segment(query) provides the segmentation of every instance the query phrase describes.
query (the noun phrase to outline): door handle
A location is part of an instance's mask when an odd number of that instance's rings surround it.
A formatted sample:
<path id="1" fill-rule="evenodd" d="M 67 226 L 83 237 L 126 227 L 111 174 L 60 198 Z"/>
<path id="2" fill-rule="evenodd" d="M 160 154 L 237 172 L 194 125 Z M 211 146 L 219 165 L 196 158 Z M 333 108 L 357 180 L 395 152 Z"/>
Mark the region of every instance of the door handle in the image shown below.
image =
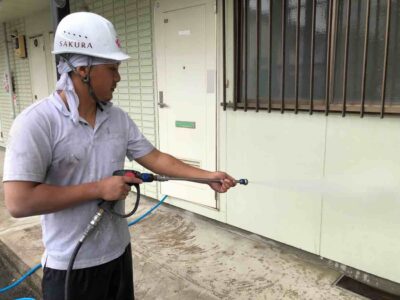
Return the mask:
<path id="1" fill-rule="evenodd" d="M 164 103 L 163 95 L 163 91 L 159 91 L 159 102 L 157 103 L 160 108 L 164 108 L 168 106 Z"/>

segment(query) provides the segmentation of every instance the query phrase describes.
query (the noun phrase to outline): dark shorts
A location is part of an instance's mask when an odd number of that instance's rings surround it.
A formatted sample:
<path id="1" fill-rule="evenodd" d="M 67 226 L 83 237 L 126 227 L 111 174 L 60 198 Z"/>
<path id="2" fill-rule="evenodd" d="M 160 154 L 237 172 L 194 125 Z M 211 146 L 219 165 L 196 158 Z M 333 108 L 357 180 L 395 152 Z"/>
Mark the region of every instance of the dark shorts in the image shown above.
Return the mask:
<path id="1" fill-rule="evenodd" d="M 131 247 L 129 244 L 123 255 L 116 259 L 104 264 L 98 266 L 82 269 L 72 270 L 70 277 L 70 300 L 134 300 L 133 274 L 132 265 Z M 58 270 L 44 267 L 43 271 L 42 288 L 44 300 L 64 300 L 64 286 L 66 274 L 66 270 Z"/>

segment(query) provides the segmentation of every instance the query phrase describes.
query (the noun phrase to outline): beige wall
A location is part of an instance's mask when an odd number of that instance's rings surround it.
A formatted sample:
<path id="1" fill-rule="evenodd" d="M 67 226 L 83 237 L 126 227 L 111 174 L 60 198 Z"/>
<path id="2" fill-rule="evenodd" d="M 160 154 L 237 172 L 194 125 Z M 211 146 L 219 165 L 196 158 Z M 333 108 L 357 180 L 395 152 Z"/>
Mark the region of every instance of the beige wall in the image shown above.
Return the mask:
<path id="1" fill-rule="evenodd" d="M 400 156 L 396 153 L 400 147 L 400 123 L 397 118 L 368 116 L 361 118 L 357 115 L 340 116 L 333 114 L 326 116 L 322 113 L 307 114 L 275 111 L 271 113 L 228 109 L 224 111 L 219 105 L 218 118 L 218 169 L 225 170 L 237 178 L 249 178 L 249 186 L 239 186 L 220 196 L 218 211 L 175 199 L 168 199 L 169 203 L 180 207 L 322 256 L 372 274 L 400 283 L 400 262 L 396 254 L 400 248 L 400 197 L 398 193 L 400 189 Z M 222 103 L 222 66 L 221 43 L 218 42 L 219 88 L 218 103 Z M 227 78 L 229 82 L 228 101 L 232 101 L 232 68 L 227 65 Z M 228 52 L 227 63 L 232 62 L 232 55 Z M 221 40 L 221 33 L 219 29 L 217 42 Z M 219 28 L 223 25 L 218 17 Z M 228 32 L 228 40 L 233 40 Z M 227 44 L 227 49 L 233 49 Z"/>
<path id="2" fill-rule="evenodd" d="M 53 47 L 53 42 L 51 38 L 51 34 L 54 33 L 52 21 L 50 10 L 45 10 L 32 16 L 30 16 L 25 19 L 26 29 L 26 34 L 27 38 L 38 35 L 43 35 L 45 47 L 46 59 L 47 63 L 46 67 L 48 76 L 47 75 L 48 80 L 49 94 L 54 90 L 57 78 L 55 66 L 55 56 L 51 54 Z"/>
<path id="3" fill-rule="evenodd" d="M 4 34 L 4 28 L 2 23 L 0 31 L 0 73 L 2 84 L 0 88 L 0 120 L 1 124 L 0 127 L 1 131 L 0 140 L 0 146 L 3 146 L 5 144 L 6 136 L 8 135 L 8 131 L 11 125 L 13 118 L 13 108 L 10 94 L 3 88 L 4 73 L 8 75 L 8 65 L 7 54 L 6 54 L 8 46 L 7 40 Z"/>
<path id="4" fill-rule="evenodd" d="M 259 113 L 227 110 L 226 134 L 226 144 L 227 157 L 226 170 L 234 176 L 247 178 L 251 183 L 247 186 L 239 186 L 229 193 L 227 203 L 227 222 L 231 224 L 314 253 L 319 253 L 321 212 L 321 194 L 313 192 L 312 184 L 317 184 L 323 176 L 325 142 L 324 141 L 326 122 L 325 117 L 318 115 L 301 114 Z"/>
<path id="5" fill-rule="evenodd" d="M 3 171 L 4 165 L 3 163 L 5 154 L 5 150 L 4 148 L 0 146 L 0 176 L 2 179 L 3 175 Z"/>
<path id="6" fill-rule="evenodd" d="M 25 22 L 23 18 L 18 19 L 6 23 L 6 36 L 2 37 L 4 45 L 1 50 L 1 55 L 4 59 L 0 65 L 0 71 L 3 75 L 7 70 L 7 60 L 5 47 L 8 47 L 9 55 L 9 61 L 11 74 L 13 78 L 15 92 L 12 102 L 10 94 L 6 93 L 4 89 L 0 89 L 0 100 L 2 128 L 4 135 L 4 139 L 0 145 L 4 146 L 7 140 L 9 130 L 14 119 L 14 109 L 16 114 L 23 110 L 29 103 L 32 103 L 31 84 L 29 70 L 29 61 L 25 58 L 19 58 L 14 55 L 14 44 L 11 38 L 11 34 L 18 35 L 26 33 L 25 26 Z"/>
<path id="7" fill-rule="evenodd" d="M 227 171 L 235 176 L 248 178 L 250 182 L 247 187 L 238 187 L 229 192 L 226 211 L 228 223 L 273 239 L 305 250 L 396 282 L 400 282 L 400 263 L 398 256 L 400 245 L 399 233 L 400 229 L 400 157 L 398 153 L 400 146 L 400 123 L 397 118 L 384 118 L 369 116 L 364 118 L 349 115 L 344 118 L 335 114 L 327 117 L 322 114 L 300 114 L 273 112 L 271 114 L 228 110 L 226 118 L 226 163 Z"/>
<path id="8" fill-rule="evenodd" d="M 87 8 L 90 11 L 99 14 L 108 19 L 113 23 L 118 34 L 122 47 L 127 54 L 131 56 L 130 60 L 121 63 L 119 70 L 121 75 L 121 79 L 116 90 L 113 95 L 113 103 L 125 110 L 138 126 L 151 143 L 156 144 L 156 131 L 154 87 L 153 47 L 152 32 L 153 28 L 152 17 L 152 8 L 150 0 L 124 1 L 114 0 L 93 0 L 89 1 L 81 0 L 70 0 L 70 4 L 71 12 L 81 11 Z M 157 185 L 153 183 L 141 186 L 141 192 L 146 195 L 156 198 L 158 197 Z M 136 163 L 127 162 L 125 166 L 126 168 L 144 171 L 143 167 Z"/>
<path id="9" fill-rule="evenodd" d="M 33 98 L 31 86 L 31 79 L 29 63 L 29 50 L 27 53 L 28 58 L 20 58 L 15 56 L 13 46 L 10 36 L 12 34 L 25 35 L 27 43 L 30 36 L 42 34 L 45 40 L 47 65 L 46 66 L 49 75 L 48 78 L 49 93 L 54 89 L 55 83 L 55 74 L 54 65 L 52 61 L 53 57 L 50 52 L 51 50 L 51 45 L 49 37 L 49 33 L 52 29 L 50 17 L 50 10 L 45 10 L 29 17 L 16 19 L 6 23 L 6 41 L 1 34 L 0 57 L 2 60 L 0 64 L 0 72 L 2 77 L 7 68 L 5 45 L 9 47 L 9 61 L 12 74 L 14 78 L 15 90 L 15 95 L 14 108 L 17 115 L 19 113 L 28 106 L 33 103 Z M 0 91 L 1 125 L 4 136 L 3 141 L 0 141 L 0 146 L 5 146 L 7 139 L 8 133 L 14 118 L 10 95 L 2 89 Z"/>
<path id="10" fill-rule="evenodd" d="M 324 198 L 322 216 L 321 255 L 400 283 L 400 261 L 398 257 L 400 252 L 400 158 L 399 154 L 400 144 L 400 123 L 398 117 L 381 119 L 369 116 L 362 119 L 357 116 L 344 118 L 337 116 L 328 118 L 328 128 L 326 136 L 327 145 L 326 150 L 325 179 L 338 189 L 336 193 L 329 194 Z"/>
<path id="11" fill-rule="evenodd" d="M 322 113 L 315 114 L 286 112 L 282 115 L 279 111 L 265 112 L 224 110 L 219 110 L 219 165 L 234 176 L 248 178 L 250 182 L 248 186 L 237 187 L 221 198 L 221 208 L 219 219 L 241 228 L 322 256 L 369 273 L 400 283 L 400 261 L 398 257 L 400 246 L 400 154 L 400 122 L 398 116 L 381 119 L 377 116 L 367 116 L 363 118 L 349 114 L 345 117 L 333 114 L 326 116 Z M 232 13 L 227 11 L 227 78 L 230 82 L 227 93 L 227 101 L 232 101 L 233 75 L 231 66 L 232 60 L 232 24 Z M 221 75 L 219 81 L 219 103 L 223 102 Z M 219 70 L 222 71 L 222 51 L 219 43 Z M 231 1 L 227 1 L 227 9 L 231 10 Z M 223 37 L 219 29 L 219 41 Z"/>

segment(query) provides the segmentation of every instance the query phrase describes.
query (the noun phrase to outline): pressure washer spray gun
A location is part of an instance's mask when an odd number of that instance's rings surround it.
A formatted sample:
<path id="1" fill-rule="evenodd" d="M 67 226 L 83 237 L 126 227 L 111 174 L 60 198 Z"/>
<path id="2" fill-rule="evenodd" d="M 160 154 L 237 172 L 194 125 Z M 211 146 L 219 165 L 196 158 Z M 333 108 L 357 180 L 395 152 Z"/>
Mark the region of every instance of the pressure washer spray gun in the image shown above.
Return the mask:
<path id="1" fill-rule="evenodd" d="M 222 181 L 219 179 L 213 179 L 197 178 L 177 177 L 173 177 L 148 173 L 141 173 L 137 171 L 133 170 L 118 170 L 113 173 L 114 176 L 130 176 L 135 177 L 140 179 L 144 182 L 151 182 L 156 181 L 163 182 L 172 180 L 183 181 L 189 181 L 199 183 L 212 183 L 214 182 L 219 183 Z M 249 180 L 245 179 L 240 179 L 234 181 L 238 184 L 247 185 Z"/>
<path id="2" fill-rule="evenodd" d="M 100 201 L 98 210 L 89 223 L 80 239 L 79 240 L 71 256 L 66 275 L 64 297 L 65 300 L 70 300 L 69 292 L 70 276 L 77 255 L 83 243 L 89 235 L 97 226 L 101 220 L 105 212 L 115 215 L 122 218 L 126 218 L 132 216 L 136 211 L 139 205 L 140 197 L 140 187 L 138 183 L 128 184 L 136 188 L 136 201 L 133 210 L 127 214 L 120 213 L 114 210 L 115 201 Z M 138 178 L 145 182 L 151 182 L 156 181 L 163 182 L 172 180 L 183 181 L 188 181 L 207 184 L 215 182 L 217 183 L 221 183 L 220 179 L 193 178 L 177 177 L 172 177 L 147 173 L 141 173 L 137 171 L 124 169 L 125 170 L 118 170 L 113 172 L 113 176 L 129 176 Z M 242 185 L 248 185 L 248 179 L 240 179 L 235 182 Z"/>

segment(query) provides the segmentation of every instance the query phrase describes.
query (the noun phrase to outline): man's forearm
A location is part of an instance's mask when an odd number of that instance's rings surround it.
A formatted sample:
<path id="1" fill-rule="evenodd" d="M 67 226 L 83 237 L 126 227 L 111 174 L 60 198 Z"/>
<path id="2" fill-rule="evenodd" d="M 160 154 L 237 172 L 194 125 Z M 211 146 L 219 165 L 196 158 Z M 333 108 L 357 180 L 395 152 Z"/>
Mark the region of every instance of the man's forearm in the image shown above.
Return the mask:
<path id="1" fill-rule="evenodd" d="M 208 179 L 217 179 L 218 181 L 209 182 L 210 187 L 217 192 L 222 193 L 226 192 L 230 188 L 236 185 L 235 179 L 224 172 L 212 172 L 190 166 L 170 155 L 161 152 L 155 149 L 152 152 L 136 160 L 140 164 L 146 168 L 156 173 L 173 177 L 203 178 Z"/>
<path id="2" fill-rule="evenodd" d="M 45 184 L 39 184 L 30 182 L 14 181 L 4 183 L 5 199 L 6 205 L 12 216 L 17 217 L 23 217 L 49 213 L 58 211 L 86 201 L 97 199 L 99 196 L 99 192 L 98 183 L 96 182 L 72 186 L 57 186 Z"/>
<path id="3" fill-rule="evenodd" d="M 150 154 L 151 156 L 142 160 L 140 159 L 137 161 L 153 172 L 158 174 L 170 176 L 175 177 L 180 177 L 203 178 L 209 178 L 212 173 L 208 171 L 194 167 L 184 163 L 183 162 L 168 154 L 156 150 L 155 154 Z"/>

